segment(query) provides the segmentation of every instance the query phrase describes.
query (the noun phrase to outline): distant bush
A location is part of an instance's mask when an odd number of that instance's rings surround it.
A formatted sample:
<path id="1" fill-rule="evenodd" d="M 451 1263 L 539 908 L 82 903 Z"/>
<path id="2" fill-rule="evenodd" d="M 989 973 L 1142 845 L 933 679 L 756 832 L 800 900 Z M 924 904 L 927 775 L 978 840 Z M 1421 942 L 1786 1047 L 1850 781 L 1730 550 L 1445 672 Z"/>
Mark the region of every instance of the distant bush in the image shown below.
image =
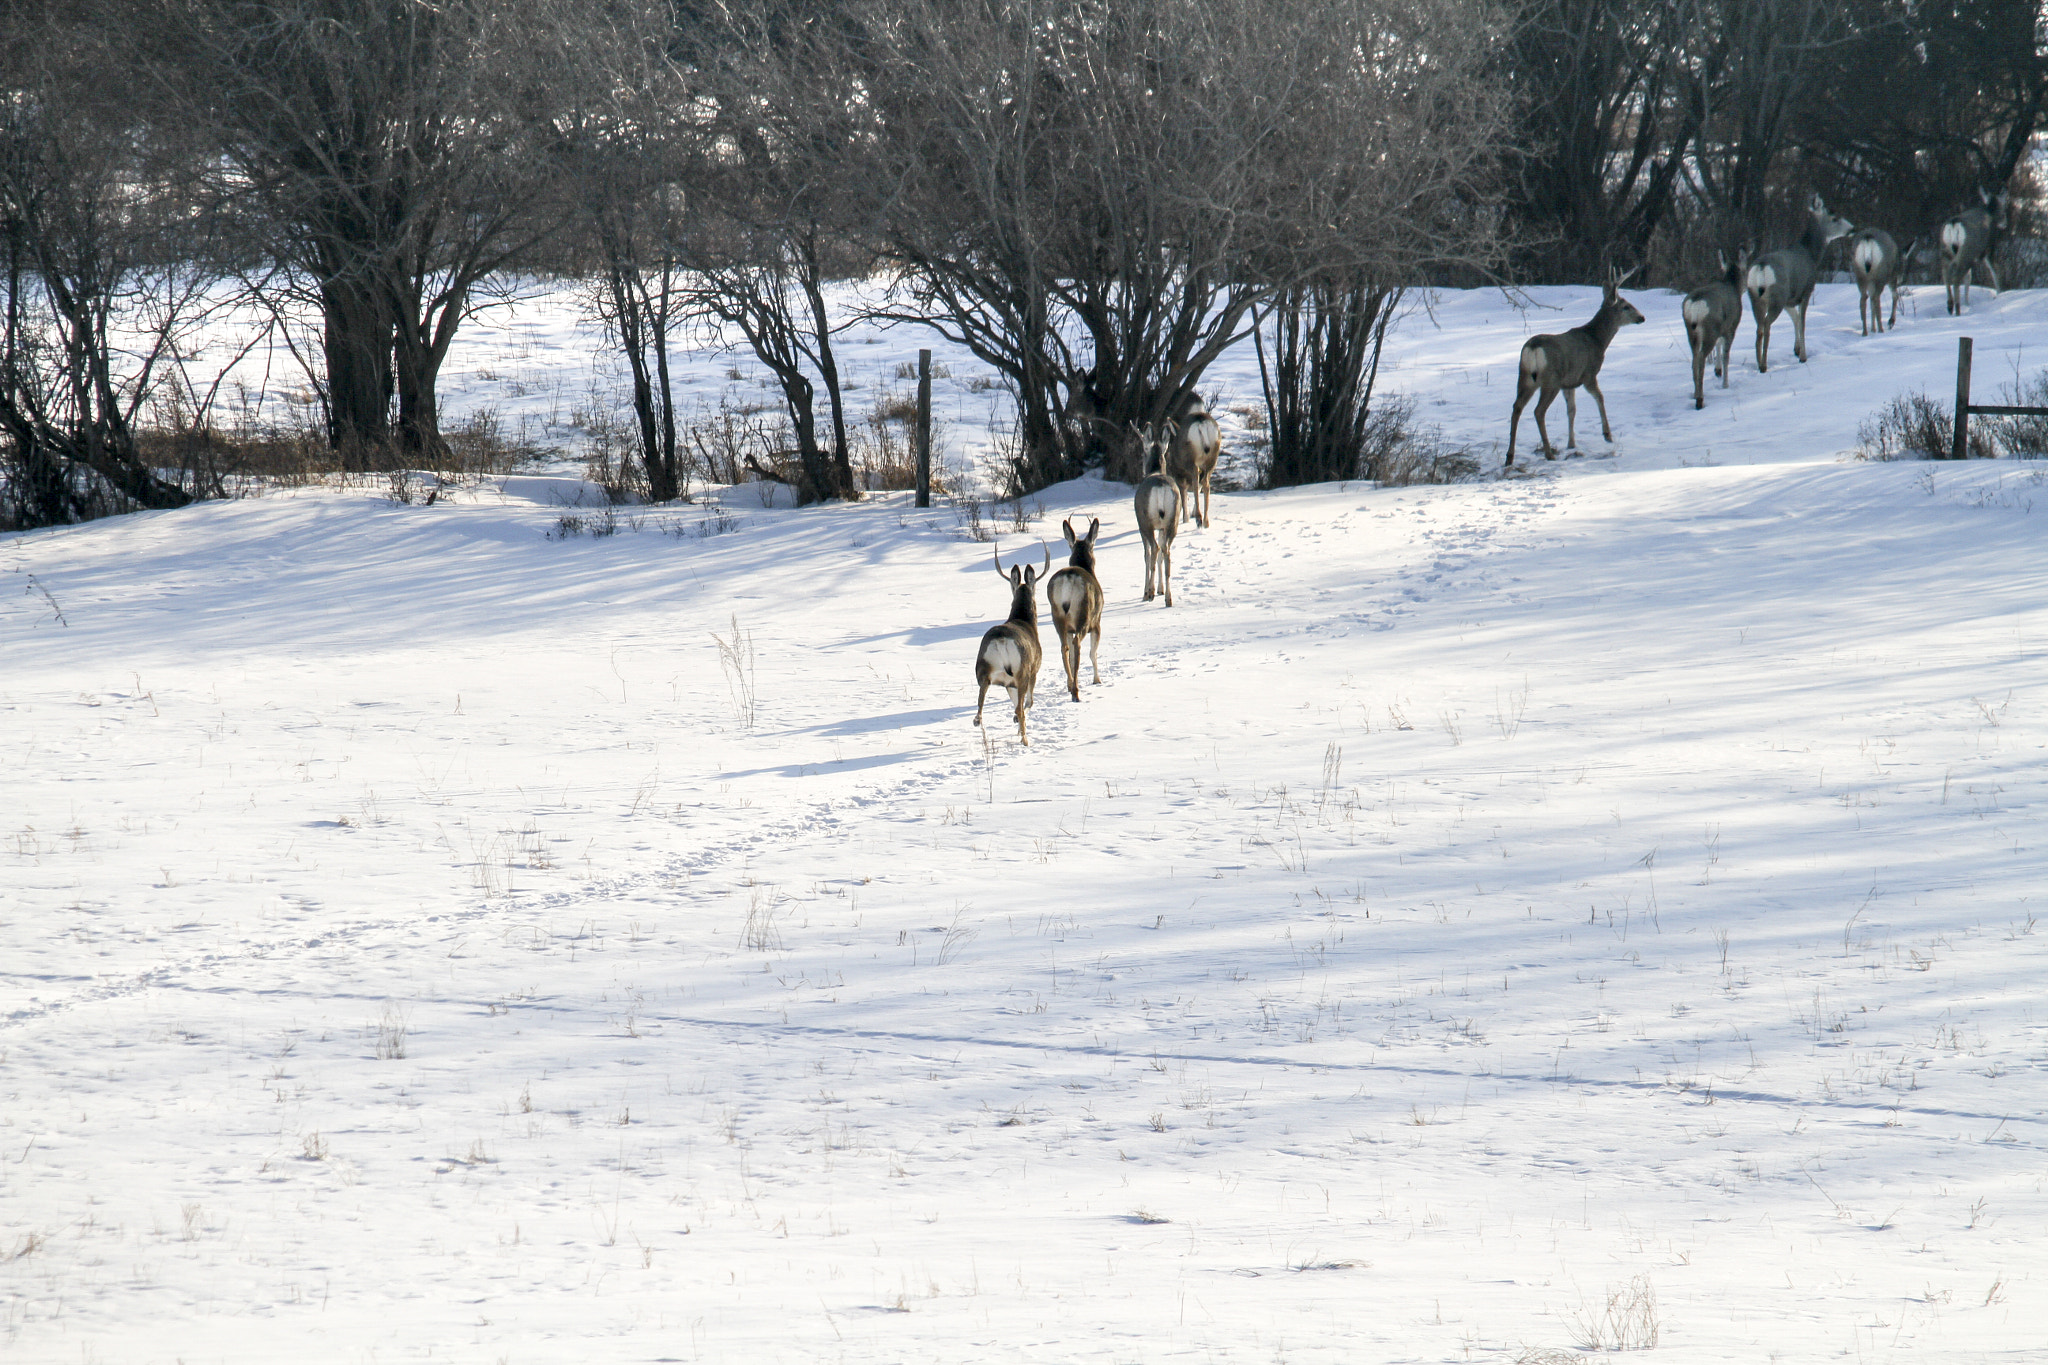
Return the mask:
<path id="1" fill-rule="evenodd" d="M 2048 417 L 2015 415 L 1973 418 L 1973 431 L 1980 421 L 1988 428 L 1999 448 L 2011 459 L 2048 459 Z M 2048 370 L 2043 370 L 2030 379 L 2016 381 L 2002 390 L 2001 403 L 2013 406 L 2048 407 Z"/>
<path id="2" fill-rule="evenodd" d="M 1438 428 L 1415 425 L 1413 401 L 1403 396 L 1383 396 L 1376 399 L 1356 431 L 1355 462 L 1347 460 L 1348 470 L 1330 472 L 1331 477 L 1367 479 L 1388 487 L 1457 482 L 1475 477 L 1481 468 L 1478 458 L 1466 447 L 1449 445 Z M 1271 467 L 1270 442 L 1260 451 L 1266 466 L 1260 472 L 1260 482 L 1266 487 L 1281 486 Z"/>
<path id="3" fill-rule="evenodd" d="M 1954 421 L 1953 408 L 1920 392 L 1896 395 L 1883 407 L 1860 425 L 1857 458 L 1875 461 L 1942 459 L 1949 455 L 1953 440 Z M 1989 433 L 1980 425 L 1973 424 L 1969 439 L 1971 456 L 1992 459 L 1997 453 Z"/>
<path id="4" fill-rule="evenodd" d="M 1880 461 L 1948 458 L 1953 446 L 1954 408 L 1919 391 L 1896 396 L 1859 427 L 1858 459 Z M 1968 442 L 1970 458 L 2048 459 L 2048 417 L 2019 415 L 1975 416 L 1969 425 Z M 2000 393 L 2000 405 L 2048 407 L 2048 370 L 2006 386 Z"/>

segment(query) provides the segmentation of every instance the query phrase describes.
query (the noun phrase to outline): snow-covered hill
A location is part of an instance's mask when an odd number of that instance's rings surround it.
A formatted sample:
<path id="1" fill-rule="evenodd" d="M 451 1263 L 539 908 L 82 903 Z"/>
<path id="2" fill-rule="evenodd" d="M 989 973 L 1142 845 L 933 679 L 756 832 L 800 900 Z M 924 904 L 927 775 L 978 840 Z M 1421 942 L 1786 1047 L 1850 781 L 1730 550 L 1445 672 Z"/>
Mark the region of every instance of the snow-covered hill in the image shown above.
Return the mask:
<path id="1" fill-rule="evenodd" d="M 1603 376 L 1618 445 L 1505 482 L 1218 495 L 1215 527 L 1181 534 L 1174 609 L 1144 604 L 1127 488 L 1086 481 L 1051 491 L 1037 525 L 998 524 L 1004 561 L 1037 556 L 1064 516 L 1103 517 L 1104 681 L 1073 704 L 1046 666 L 1027 750 L 1002 725 L 973 729 L 973 645 L 1006 598 L 961 517 L 891 496 L 810 511 L 695 506 L 622 516 L 616 536 L 557 538 L 567 485 L 527 477 L 426 506 L 315 488 L 0 540 L 0 1349 L 8 1360 L 1485 1360 L 1619 1343 L 1682 1361 L 2027 1359 L 2048 1316 L 2048 1016 L 2039 987 L 2048 958 L 2048 481 L 2031 463 L 1863 464 L 1843 459 L 1861 419 L 1898 390 L 1952 386 L 1955 336 L 1975 335 L 1980 392 L 2048 352 L 2042 295 L 2011 293 L 1949 320 L 1929 289 L 1895 335 L 1856 337 L 1853 291 L 1823 285 L 1807 364 L 1756 374 L 1744 325 L 1733 386 L 1693 413 L 1676 296 L 1645 293 Z M 1499 458 L 1519 340 L 1589 316 L 1593 290 L 1548 290 L 1525 315 L 1493 295 L 1449 295 L 1407 321 L 1384 380 L 1455 441 Z M 877 384 L 918 340 L 850 341 Z M 539 330 L 558 356 L 579 354 L 566 308 Z M 1249 357 L 1233 357 L 1223 401 L 1256 396 Z M 953 418 L 960 458 L 984 436 L 966 405 Z M 458 364 L 500 375 L 481 331 Z M 989 402 L 950 356 L 957 404 Z"/>

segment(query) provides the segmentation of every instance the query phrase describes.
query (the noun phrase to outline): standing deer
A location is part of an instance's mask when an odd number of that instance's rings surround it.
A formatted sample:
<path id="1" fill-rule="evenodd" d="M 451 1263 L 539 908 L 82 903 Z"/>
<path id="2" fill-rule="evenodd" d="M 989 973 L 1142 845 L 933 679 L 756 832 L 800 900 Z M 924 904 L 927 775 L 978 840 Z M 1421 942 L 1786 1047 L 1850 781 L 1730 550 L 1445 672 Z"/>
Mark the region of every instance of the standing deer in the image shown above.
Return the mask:
<path id="1" fill-rule="evenodd" d="M 1094 546 L 1100 529 L 1099 519 L 1092 518 L 1086 537 L 1077 537 L 1070 521 L 1063 522 L 1063 533 L 1070 548 L 1070 562 L 1048 579 L 1046 591 L 1049 610 L 1060 643 L 1062 658 L 1072 699 L 1080 701 L 1079 672 L 1081 640 L 1085 636 L 1090 640 L 1090 660 L 1094 683 L 1100 685 L 1098 656 L 1104 603 L 1103 594 L 1095 572 Z"/>
<path id="2" fill-rule="evenodd" d="M 1544 415 L 1560 389 L 1564 391 L 1567 407 L 1567 450 L 1575 449 L 1576 389 L 1582 386 L 1594 395 L 1600 411 L 1603 435 L 1611 445 L 1613 439 L 1597 377 L 1607 350 L 1620 326 L 1645 322 L 1644 316 L 1617 292 L 1622 279 L 1610 268 L 1601 307 L 1589 322 L 1561 334 L 1538 335 L 1526 342 L 1520 352 L 1517 394 L 1511 418 L 1510 441 L 1504 465 L 1512 467 L 1520 415 L 1534 393 L 1542 389 L 1534 414 L 1546 460 L 1558 458 L 1548 438 Z"/>
<path id="3" fill-rule="evenodd" d="M 975 725 L 980 726 L 987 692 L 992 685 L 1004 686 L 1012 702 L 1022 744 L 1029 746 L 1025 715 L 1033 704 L 1036 679 L 1042 656 L 1036 619 L 1035 584 L 1050 566 L 1050 552 L 1046 549 L 1043 571 L 1018 564 L 1006 572 L 1001 568 L 999 550 L 995 554 L 995 568 L 1012 585 L 1012 602 L 1008 620 L 984 633 L 975 661 L 975 677 L 979 689 Z"/>
<path id="4" fill-rule="evenodd" d="M 1882 229 L 1866 226 L 1853 233 L 1849 249 L 1853 275 L 1859 291 L 1859 324 L 1865 336 L 1875 329 L 1879 334 L 1896 325 L 1896 312 L 1905 263 L 1911 256 L 1917 240 L 1903 254 L 1898 248 L 1894 238 Z M 1883 319 L 1882 294 L 1888 286 L 1891 291 L 1891 314 L 1889 322 Z"/>
<path id="5" fill-rule="evenodd" d="M 1210 526 L 1210 483 L 1220 455 L 1220 428 L 1197 395 L 1183 414 L 1183 424 L 1171 453 L 1170 472 L 1181 492 L 1181 521 L 1185 522 L 1191 511 L 1201 529 Z"/>
<path id="6" fill-rule="evenodd" d="M 1817 279 L 1819 259 L 1829 243 L 1853 230 L 1853 223 L 1828 211 L 1818 193 L 1811 198 L 1807 228 L 1798 243 L 1763 256 L 1748 268 L 1746 283 L 1756 324 L 1756 354 L 1759 372 L 1768 372 L 1769 329 L 1782 312 L 1792 311 L 1795 331 L 1795 354 L 1802 364 L 1808 359 L 1804 341 L 1807 308 Z"/>
<path id="7" fill-rule="evenodd" d="M 1180 494 L 1178 485 L 1168 472 L 1169 450 L 1177 433 L 1169 421 L 1161 434 L 1160 429 L 1141 430 L 1131 425 L 1144 450 L 1143 469 L 1150 470 L 1157 464 L 1157 472 L 1149 473 L 1137 486 L 1134 496 L 1135 516 L 1144 546 L 1145 574 L 1144 601 L 1151 601 L 1155 595 L 1155 569 L 1159 591 L 1164 591 L 1166 607 L 1174 605 L 1170 585 L 1171 549 L 1180 516 Z"/>
<path id="8" fill-rule="evenodd" d="M 1748 252 L 1743 249 L 1731 263 L 1725 252 L 1717 255 L 1724 277 L 1687 295 L 1680 310 L 1691 347 L 1696 410 L 1704 408 L 1704 377 L 1709 358 L 1724 388 L 1728 387 L 1728 358 L 1742 316 L 1741 304 Z"/>
<path id="9" fill-rule="evenodd" d="M 1994 293 L 2001 292 L 2001 284 L 1989 253 L 1998 232 L 2002 196 L 1994 196 L 1980 189 L 1981 205 L 1958 214 L 1943 224 L 1939 232 L 1939 246 L 1948 314 L 1960 315 L 1968 305 L 1968 294 L 1976 266 L 1981 262 L 1989 273 Z"/>

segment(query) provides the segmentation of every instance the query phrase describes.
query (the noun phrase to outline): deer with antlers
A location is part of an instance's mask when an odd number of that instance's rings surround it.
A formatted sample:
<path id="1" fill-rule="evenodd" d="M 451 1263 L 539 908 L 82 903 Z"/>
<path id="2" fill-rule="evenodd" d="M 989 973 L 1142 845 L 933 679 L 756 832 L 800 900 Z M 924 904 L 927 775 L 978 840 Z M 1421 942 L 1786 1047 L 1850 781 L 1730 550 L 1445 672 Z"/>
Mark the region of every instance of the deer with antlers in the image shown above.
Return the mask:
<path id="1" fill-rule="evenodd" d="M 1644 316 L 1617 292 L 1624 279 L 1610 268 L 1600 309 L 1591 320 L 1564 333 L 1537 335 L 1524 344 L 1518 361 L 1518 383 L 1505 466 L 1512 466 L 1520 416 L 1532 396 L 1542 391 L 1534 414 L 1545 459 L 1558 458 L 1546 432 L 1545 413 L 1559 391 L 1564 391 L 1567 407 L 1567 450 L 1575 449 L 1576 389 L 1584 386 L 1597 400 L 1604 438 L 1611 444 L 1613 439 L 1597 377 L 1606 351 L 1621 326 L 1645 322 Z"/>
<path id="2" fill-rule="evenodd" d="M 1021 743 L 1029 746 L 1025 715 L 1033 704 L 1036 680 L 1042 657 L 1036 617 L 1035 584 L 1050 566 L 1050 551 L 1042 545 L 1046 556 L 1042 570 L 1019 564 L 1006 571 L 1001 567 L 999 549 L 995 552 L 995 568 L 1011 585 L 1012 595 L 1009 619 L 985 632 L 975 658 L 975 678 L 979 689 L 975 724 L 980 727 L 987 692 L 991 686 L 1004 686 L 1013 705 Z"/>

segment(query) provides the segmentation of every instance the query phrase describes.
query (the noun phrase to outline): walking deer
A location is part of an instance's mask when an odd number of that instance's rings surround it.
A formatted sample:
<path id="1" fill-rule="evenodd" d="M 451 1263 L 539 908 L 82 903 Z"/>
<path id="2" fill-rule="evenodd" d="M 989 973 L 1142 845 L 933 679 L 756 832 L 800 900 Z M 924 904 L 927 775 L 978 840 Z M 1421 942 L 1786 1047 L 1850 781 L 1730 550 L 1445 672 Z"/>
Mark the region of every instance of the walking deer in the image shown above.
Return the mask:
<path id="1" fill-rule="evenodd" d="M 1853 275 L 1859 291 L 1859 324 L 1863 336 L 1895 327 L 1899 293 L 1906 261 L 1910 259 L 1914 244 L 1902 253 L 1891 235 L 1879 228 L 1863 227 L 1852 235 L 1849 250 Z M 1888 286 L 1891 291 L 1891 315 L 1888 323 L 1883 317 L 1883 292 Z"/>
<path id="2" fill-rule="evenodd" d="M 1092 518 L 1086 535 L 1078 538 L 1070 521 L 1063 521 L 1063 533 L 1070 549 L 1070 563 L 1049 578 L 1046 590 L 1049 611 L 1058 637 L 1070 693 L 1074 701 L 1080 701 L 1079 672 L 1081 641 L 1085 635 L 1090 641 L 1090 660 L 1094 683 L 1100 685 L 1098 658 L 1104 599 L 1095 571 L 1094 547 L 1100 528 L 1099 519 Z"/>
<path id="3" fill-rule="evenodd" d="M 1163 591 L 1167 608 L 1174 605 L 1170 585 L 1171 549 L 1180 516 L 1180 494 L 1178 485 L 1168 471 L 1169 450 L 1177 433 L 1170 421 L 1163 429 L 1142 430 L 1132 423 L 1132 430 L 1141 443 L 1144 455 L 1142 467 L 1149 471 L 1157 464 L 1157 472 L 1149 473 L 1137 485 L 1134 496 L 1135 516 L 1144 546 L 1145 568 L 1144 601 L 1151 601 L 1155 595 L 1155 569 L 1159 591 Z"/>
<path id="4" fill-rule="evenodd" d="M 1021 743 L 1029 746 L 1025 715 L 1033 704 L 1036 679 L 1042 656 L 1036 617 L 1035 584 L 1050 567 L 1050 552 L 1046 548 L 1043 570 L 1019 564 L 1004 572 L 998 549 L 994 557 L 997 570 L 1013 587 L 1009 619 L 985 632 L 976 656 L 975 677 L 979 689 L 975 724 L 980 727 L 987 692 L 992 685 L 1005 687 L 1013 706 Z"/>
<path id="5" fill-rule="evenodd" d="M 1743 249 L 1731 263 L 1725 252 L 1718 255 L 1724 277 L 1687 295 L 1680 309 L 1691 348 L 1696 411 L 1704 407 L 1704 374 L 1710 358 L 1724 389 L 1728 386 L 1728 362 L 1732 343 L 1741 321 L 1741 304 L 1748 252 Z"/>
<path id="6" fill-rule="evenodd" d="M 1183 424 L 1171 453 L 1170 472 L 1181 492 L 1181 521 L 1185 522 L 1191 512 L 1202 529 L 1210 526 L 1210 483 L 1220 455 L 1220 428 L 1197 395 L 1183 414 Z"/>
<path id="7" fill-rule="evenodd" d="M 1981 262 L 1990 275 L 1993 293 L 2001 292 L 2001 283 L 1989 253 L 1999 230 L 2003 196 L 1995 196 L 1980 190 L 1981 205 L 1958 214 L 1943 224 L 1939 232 L 1939 246 L 1948 313 L 1959 316 L 1967 306 L 1969 290 L 1976 267 Z"/>
<path id="8" fill-rule="evenodd" d="M 1770 327 L 1783 312 L 1791 310 L 1795 332 L 1795 354 L 1802 364 L 1808 359 L 1804 339 L 1807 308 L 1818 276 L 1819 259 L 1829 243 L 1853 230 L 1853 223 L 1828 211 L 1817 193 L 1810 201 L 1808 224 L 1799 242 L 1759 258 L 1748 269 L 1746 283 L 1756 324 L 1756 355 L 1759 371 L 1767 373 Z"/>
<path id="9" fill-rule="evenodd" d="M 1561 334 L 1538 335 L 1525 343 L 1519 356 L 1517 393 L 1511 418 L 1510 440 L 1504 465 L 1512 467 L 1520 415 L 1534 393 L 1542 389 L 1534 414 L 1545 459 L 1558 458 L 1548 438 L 1545 413 L 1561 388 L 1567 403 L 1567 450 L 1575 449 L 1576 389 L 1583 386 L 1595 397 L 1601 416 L 1603 436 L 1611 444 L 1613 439 L 1597 377 L 1607 350 L 1620 326 L 1645 322 L 1644 316 L 1617 292 L 1622 279 L 1610 268 L 1599 312 L 1587 323 Z"/>

